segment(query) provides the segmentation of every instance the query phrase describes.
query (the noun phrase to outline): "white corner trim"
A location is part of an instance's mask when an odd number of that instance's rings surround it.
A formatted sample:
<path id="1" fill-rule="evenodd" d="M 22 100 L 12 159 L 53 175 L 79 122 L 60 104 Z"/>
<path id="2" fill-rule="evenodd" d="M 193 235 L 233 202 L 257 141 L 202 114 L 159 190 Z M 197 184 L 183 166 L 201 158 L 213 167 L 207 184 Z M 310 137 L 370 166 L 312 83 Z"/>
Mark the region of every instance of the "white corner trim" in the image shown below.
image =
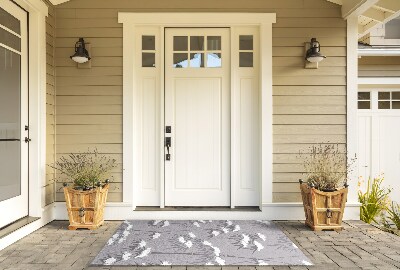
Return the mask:
<path id="1" fill-rule="evenodd" d="M 54 220 L 53 214 L 54 210 L 54 203 L 51 204 L 46 206 L 42 209 L 42 216 L 40 219 L 33 222 L 25 226 L 0 239 L 0 250 L 1 250 L 14 243 L 45 225 Z"/>
<path id="2" fill-rule="evenodd" d="M 247 211 L 166 211 L 132 211 L 130 203 L 107 203 L 104 216 L 105 220 L 123 220 L 130 219 L 134 220 L 159 219 L 173 219 L 177 220 L 198 219 L 203 219 L 218 220 L 225 219 L 248 220 L 256 219 L 271 220 L 304 220 L 305 218 L 303 204 L 301 203 L 264 203 L 262 206 L 262 211 L 255 211 L 251 212 Z M 345 209 L 344 219 L 349 220 L 359 220 L 359 214 L 360 204 L 356 202 L 352 203 L 348 202 Z M 63 202 L 55 202 L 54 218 L 57 220 L 68 220 L 68 216 L 65 203 Z"/>
<path id="3" fill-rule="evenodd" d="M 347 151 L 348 155 L 347 156 L 348 160 L 357 157 L 358 149 L 358 131 L 357 126 L 358 125 L 357 110 L 358 77 L 358 56 L 357 52 L 358 46 L 358 16 L 352 16 L 347 19 Z M 349 182 L 349 190 L 348 197 L 349 201 L 357 201 L 358 195 L 357 197 L 358 163 L 355 162 L 353 170 L 348 174 Z"/>
<path id="4" fill-rule="evenodd" d="M 358 84 L 361 85 L 380 85 L 378 84 L 387 85 L 400 85 L 400 78 L 398 77 L 359 77 L 358 80 Z"/>

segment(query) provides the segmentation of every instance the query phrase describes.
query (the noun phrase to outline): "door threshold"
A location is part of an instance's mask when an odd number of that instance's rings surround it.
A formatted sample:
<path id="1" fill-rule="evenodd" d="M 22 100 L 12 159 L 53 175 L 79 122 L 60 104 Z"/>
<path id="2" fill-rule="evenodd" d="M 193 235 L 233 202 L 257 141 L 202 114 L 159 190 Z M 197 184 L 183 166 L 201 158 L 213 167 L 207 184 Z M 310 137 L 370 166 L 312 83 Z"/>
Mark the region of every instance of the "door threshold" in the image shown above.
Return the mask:
<path id="1" fill-rule="evenodd" d="M 9 235 L 14 232 L 23 227 L 41 218 L 36 217 L 33 217 L 27 216 L 28 217 L 24 217 L 4 227 L 0 228 L 0 239 L 4 238 L 5 236 Z"/>
<path id="2" fill-rule="evenodd" d="M 137 207 L 136 207 L 135 211 L 218 211 L 239 212 L 261 212 L 261 211 L 260 207 L 255 206 L 243 207 L 236 207 L 234 208 L 228 207 L 185 207 L 181 206 L 177 207 L 172 207 L 170 206 L 162 208 L 159 207 L 139 206 Z"/>

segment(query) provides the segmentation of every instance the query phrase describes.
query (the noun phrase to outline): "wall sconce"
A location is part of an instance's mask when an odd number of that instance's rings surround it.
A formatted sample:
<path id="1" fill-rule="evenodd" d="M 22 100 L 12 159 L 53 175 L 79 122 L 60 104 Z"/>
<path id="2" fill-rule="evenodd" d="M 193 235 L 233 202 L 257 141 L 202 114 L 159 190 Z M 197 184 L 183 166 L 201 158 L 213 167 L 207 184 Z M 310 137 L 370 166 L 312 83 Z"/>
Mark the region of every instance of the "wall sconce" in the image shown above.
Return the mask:
<path id="1" fill-rule="evenodd" d="M 306 56 L 305 59 L 306 59 L 305 68 L 314 68 L 314 69 L 318 68 L 318 63 L 327 57 L 323 55 L 320 52 L 320 45 L 316 38 L 312 38 L 310 42 L 305 43 Z"/>
<path id="2" fill-rule="evenodd" d="M 79 64 L 85 63 L 91 59 L 88 52 L 85 47 L 85 43 L 83 38 L 79 38 L 78 42 L 76 42 L 75 47 L 75 54 L 69 57 L 71 58 L 71 59 Z"/>

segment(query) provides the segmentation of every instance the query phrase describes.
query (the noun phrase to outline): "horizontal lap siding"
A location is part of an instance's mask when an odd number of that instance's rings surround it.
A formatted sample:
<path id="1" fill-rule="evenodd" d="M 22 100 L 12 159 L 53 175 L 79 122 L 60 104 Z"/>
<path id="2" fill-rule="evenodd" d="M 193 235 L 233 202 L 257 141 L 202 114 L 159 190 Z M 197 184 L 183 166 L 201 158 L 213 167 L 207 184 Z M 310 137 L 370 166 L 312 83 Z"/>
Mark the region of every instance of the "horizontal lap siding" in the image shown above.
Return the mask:
<path id="1" fill-rule="evenodd" d="M 54 7 L 51 3 L 47 2 L 49 15 L 46 18 L 46 74 L 47 78 L 46 83 L 46 111 L 47 117 L 46 134 L 47 138 L 46 149 L 46 164 L 53 164 L 55 160 L 55 84 L 55 65 L 54 61 L 55 51 L 54 47 L 55 45 L 55 11 Z M 42 206 L 44 206 L 54 202 L 55 198 L 55 171 L 48 166 L 46 169 L 46 182 L 43 188 L 45 195 L 42 202 Z"/>
<path id="2" fill-rule="evenodd" d="M 122 159 L 122 25 L 117 22 L 118 12 L 162 12 L 192 11 L 203 12 L 269 12 L 277 14 L 277 23 L 273 25 L 273 95 L 274 171 L 273 198 L 275 202 L 291 202 L 300 200 L 297 181 L 301 176 L 302 169 L 296 156 L 299 150 L 304 149 L 315 143 L 326 142 L 339 143 L 345 147 L 346 136 L 346 23 L 341 17 L 340 7 L 323 0 L 286 0 L 276 1 L 254 0 L 247 1 L 239 0 L 221 1 L 207 0 L 203 1 L 157 0 L 140 1 L 122 0 L 74 0 L 56 7 L 57 16 L 56 63 L 57 79 L 57 156 L 69 152 L 82 151 L 95 146 L 102 152 L 116 157 L 120 164 Z M 92 69 L 77 69 L 75 64 L 68 58 L 78 37 L 84 37 L 86 41 L 91 43 Z M 320 69 L 304 69 L 304 43 L 313 37 L 317 37 L 322 46 L 322 52 L 329 57 L 320 64 Z M 111 192 L 110 201 L 122 201 L 122 171 L 117 169 L 114 173 L 114 182 Z M 57 192 L 57 200 L 62 200 L 62 194 Z"/>
<path id="3" fill-rule="evenodd" d="M 359 58 L 359 77 L 400 77 L 400 57 L 390 56 L 383 57 L 383 56 L 378 57 L 374 56 L 367 57 L 366 56 Z"/>

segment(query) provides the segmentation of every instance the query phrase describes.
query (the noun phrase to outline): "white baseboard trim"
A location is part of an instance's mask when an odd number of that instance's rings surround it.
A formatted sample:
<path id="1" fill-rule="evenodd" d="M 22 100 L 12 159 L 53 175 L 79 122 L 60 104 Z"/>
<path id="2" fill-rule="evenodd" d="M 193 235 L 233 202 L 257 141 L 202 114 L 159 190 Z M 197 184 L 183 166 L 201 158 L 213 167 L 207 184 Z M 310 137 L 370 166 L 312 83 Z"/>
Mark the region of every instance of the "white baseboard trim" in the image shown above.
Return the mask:
<path id="1" fill-rule="evenodd" d="M 0 250 L 1 250 L 14 243 L 26 236 L 32 233 L 55 219 L 53 215 L 54 211 L 54 203 L 51 204 L 46 206 L 45 206 L 42 211 L 42 217 L 39 219 L 35 221 L 24 226 L 8 235 L 0 239 Z"/>
<path id="2" fill-rule="evenodd" d="M 145 219 L 174 219 L 178 220 L 193 219 L 233 219 L 240 220 L 253 219 L 276 220 L 303 220 L 305 219 L 303 206 L 302 203 L 264 203 L 261 211 L 257 212 L 235 211 L 133 211 L 130 203 L 107 203 L 104 216 L 105 220 Z M 348 203 L 346 205 L 344 219 L 349 220 L 359 220 L 359 209 L 360 205 L 358 202 L 354 203 Z M 54 219 L 59 220 L 67 220 L 68 216 L 65 203 L 63 202 L 56 202 L 54 210 Z"/>

